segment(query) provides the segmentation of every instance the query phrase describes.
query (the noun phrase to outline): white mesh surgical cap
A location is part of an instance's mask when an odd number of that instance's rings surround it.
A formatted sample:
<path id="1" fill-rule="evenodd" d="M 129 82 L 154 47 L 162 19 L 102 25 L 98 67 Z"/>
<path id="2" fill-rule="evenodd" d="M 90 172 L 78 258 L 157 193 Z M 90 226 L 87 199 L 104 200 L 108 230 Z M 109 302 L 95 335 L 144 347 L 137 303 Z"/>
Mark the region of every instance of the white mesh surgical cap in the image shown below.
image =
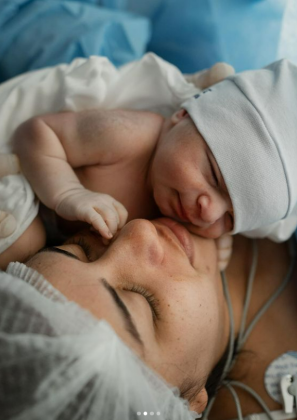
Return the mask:
<path id="1" fill-rule="evenodd" d="M 210 148 L 219 166 L 226 183 L 234 209 L 234 233 L 243 232 L 263 227 L 292 215 L 297 215 L 297 110 L 297 67 L 286 60 L 280 60 L 260 70 L 243 72 L 230 77 L 195 96 L 181 105 L 189 114 Z"/>
<path id="2" fill-rule="evenodd" d="M 188 402 L 180 398 L 178 390 L 169 386 L 164 380 L 146 366 L 119 338 L 106 321 L 97 319 L 74 303 L 69 301 L 46 281 L 39 273 L 19 263 L 10 263 L 6 273 L 0 272 L 0 418 L 14 420 L 131 420 L 135 419 L 192 420 L 198 416 L 189 410 Z"/>

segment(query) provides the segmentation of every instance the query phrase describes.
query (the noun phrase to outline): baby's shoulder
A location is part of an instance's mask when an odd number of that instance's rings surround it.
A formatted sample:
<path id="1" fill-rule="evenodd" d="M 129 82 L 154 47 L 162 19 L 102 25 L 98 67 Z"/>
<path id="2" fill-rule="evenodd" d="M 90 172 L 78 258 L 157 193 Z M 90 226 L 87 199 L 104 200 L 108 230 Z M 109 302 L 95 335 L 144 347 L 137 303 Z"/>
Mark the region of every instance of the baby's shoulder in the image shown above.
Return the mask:
<path id="1" fill-rule="evenodd" d="M 77 136 L 86 147 L 100 152 L 100 163 L 104 164 L 117 162 L 118 161 L 135 159 L 145 155 L 150 155 L 153 151 L 158 139 L 163 122 L 163 117 L 152 112 L 121 109 L 116 109 L 112 110 L 92 110 L 84 111 L 75 116 L 77 120 L 76 125 Z"/>
<path id="2" fill-rule="evenodd" d="M 121 152 L 123 157 L 132 158 L 138 157 L 138 156 L 152 153 L 154 149 L 158 139 L 163 122 L 163 117 L 153 112 L 122 109 L 116 109 L 114 110 L 105 111 L 101 116 L 104 120 L 102 125 L 105 135 L 106 147 L 115 149 L 113 150 L 118 153 Z"/>

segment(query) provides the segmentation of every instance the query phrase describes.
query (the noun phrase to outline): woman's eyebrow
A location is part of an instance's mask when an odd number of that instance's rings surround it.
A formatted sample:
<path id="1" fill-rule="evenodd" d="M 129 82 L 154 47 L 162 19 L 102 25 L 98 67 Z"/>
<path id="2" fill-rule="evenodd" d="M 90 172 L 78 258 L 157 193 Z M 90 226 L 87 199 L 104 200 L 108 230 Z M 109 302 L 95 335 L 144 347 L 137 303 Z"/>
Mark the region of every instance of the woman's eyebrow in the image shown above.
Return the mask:
<path id="1" fill-rule="evenodd" d="M 126 327 L 127 330 L 134 340 L 136 340 L 139 345 L 141 346 L 141 347 L 144 354 L 144 349 L 145 349 L 143 341 L 132 319 L 131 315 L 123 301 L 118 294 L 114 288 L 103 278 L 100 281 L 105 288 L 110 294 L 114 302 L 117 306 L 121 312 L 123 314 Z"/>
<path id="2" fill-rule="evenodd" d="M 131 315 L 126 306 L 115 290 L 105 279 L 101 279 L 101 282 L 105 288 L 110 294 L 114 302 L 117 306 L 123 315 L 126 328 L 129 333 L 136 342 L 141 346 L 143 354 L 145 349 L 143 341 L 132 319 Z M 55 247 L 45 247 L 40 250 L 36 253 L 47 252 L 55 252 L 80 261 L 80 259 L 75 255 L 65 250 Z"/>
<path id="3" fill-rule="evenodd" d="M 73 258 L 80 261 L 80 259 L 75 255 L 65 250 L 55 247 L 45 247 L 41 249 L 36 253 L 49 252 L 53 252 L 57 253 L 62 254 L 68 257 Z"/>

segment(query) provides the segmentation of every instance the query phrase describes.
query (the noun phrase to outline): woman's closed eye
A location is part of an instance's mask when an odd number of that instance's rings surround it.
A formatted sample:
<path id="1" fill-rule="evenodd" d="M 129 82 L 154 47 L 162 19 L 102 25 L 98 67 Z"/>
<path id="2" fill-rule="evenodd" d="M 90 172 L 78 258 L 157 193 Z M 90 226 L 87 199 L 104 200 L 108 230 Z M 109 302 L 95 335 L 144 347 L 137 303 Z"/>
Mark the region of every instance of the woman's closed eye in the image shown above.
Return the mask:
<path id="1" fill-rule="evenodd" d="M 72 238 L 71 240 L 67 241 L 67 244 L 71 244 L 80 246 L 84 252 L 88 260 L 89 261 L 91 262 L 92 261 L 91 256 L 91 248 L 89 244 L 87 242 L 83 236 L 76 238 Z"/>
<path id="2" fill-rule="evenodd" d="M 147 301 L 151 309 L 154 323 L 156 323 L 156 321 L 160 321 L 161 312 L 160 311 L 160 305 L 158 300 L 154 295 L 154 294 L 150 292 L 142 286 L 134 284 L 129 284 L 122 287 L 123 290 L 128 291 L 142 295 Z"/>
<path id="3" fill-rule="evenodd" d="M 68 246 L 74 245 L 78 247 L 79 251 L 76 249 L 71 249 L 73 254 L 84 262 L 93 262 L 100 258 L 109 247 L 100 242 L 102 241 L 100 239 L 96 234 L 96 244 L 92 243 L 92 239 L 89 238 L 89 231 L 86 235 L 82 234 L 82 233 L 78 236 L 73 237 L 67 240 L 64 246 Z M 141 285 L 134 283 L 124 281 L 119 287 L 120 289 L 134 293 L 139 294 L 144 297 L 149 305 L 151 311 L 154 324 L 161 319 L 161 314 L 159 301 L 152 292 L 147 289 Z M 82 253 L 85 258 L 82 259 Z M 70 251 L 67 249 L 68 253 Z M 85 259 L 88 261 L 83 261 Z"/>
<path id="4" fill-rule="evenodd" d="M 77 245 L 87 260 L 87 262 L 93 262 L 100 258 L 107 248 L 107 246 L 102 244 L 98 244 L 98 240 L 96 241 L 96 245 L 91 245 L 91 244 L 88 239 L 87 236 L 81 235 L 79 236 L 73 237 L 66 241 L 64 245 L 64 246 L 71 245 Z M 77 255 L 77 251 L 75 250 L 74 249 L 74 253 L 78 258 L 81 255 Z"/>

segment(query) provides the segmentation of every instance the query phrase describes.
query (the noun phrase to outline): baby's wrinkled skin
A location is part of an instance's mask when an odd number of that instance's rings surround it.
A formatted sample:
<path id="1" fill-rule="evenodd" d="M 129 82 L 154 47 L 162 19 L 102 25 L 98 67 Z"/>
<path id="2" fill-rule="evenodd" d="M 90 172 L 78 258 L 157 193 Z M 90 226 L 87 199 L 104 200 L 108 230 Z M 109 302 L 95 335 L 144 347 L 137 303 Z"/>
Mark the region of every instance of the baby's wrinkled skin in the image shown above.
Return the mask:
<path id="1" fill-rule="evenodd" d="M 221 252 L 219 256 L 220 268 L 224 267 L 231 251 L 231 239 L 223 236 L 233 228 L 233 209 L 227 188 L 212 153 L 185 110 L 181 109 L 166 119 L 159 115 L 151 112 L 127 110 L 92 110 L 74 113 L 66 112 L 41 116 L 28 120 L 17 129 L 13 139 L 15 151 L 20 159 L 22 171 L 30 183 L 41 202 L 54 211 L 64 220 L 87 222 L 106 239 L 110 239 L 129 220 L 142 217 L 150 219 L 161 214 L 171 217 L 183 223 L 192 232 L 207 238 L 223 238 L 219 248 Z M 11 233 L 7 222 L 12 226 L 11 215 L 3 214 L 0 223 L 0 234 L 4 237 Z M 200 78 L 200 84 L 212 75 L 206 71 Z M 218 82 L 220 78 L 217 67 L 212 69 Z"/>

